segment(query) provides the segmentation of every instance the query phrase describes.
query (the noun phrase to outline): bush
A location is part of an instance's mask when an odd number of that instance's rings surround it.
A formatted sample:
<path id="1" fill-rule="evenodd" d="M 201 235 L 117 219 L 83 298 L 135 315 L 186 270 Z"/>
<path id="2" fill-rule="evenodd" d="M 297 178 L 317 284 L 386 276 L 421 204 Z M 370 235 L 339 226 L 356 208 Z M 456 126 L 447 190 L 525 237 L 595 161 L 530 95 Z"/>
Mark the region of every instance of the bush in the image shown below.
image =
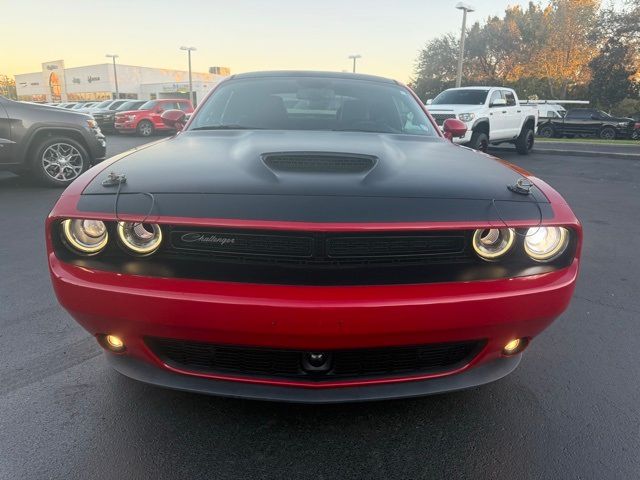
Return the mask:
<path id="1" fill-rule="evenodd" d="M 640 112 L 640 99 L 626 98 L 621 101 L 613 106 L 611 113 L 618 116 L 629 117 Z"/>

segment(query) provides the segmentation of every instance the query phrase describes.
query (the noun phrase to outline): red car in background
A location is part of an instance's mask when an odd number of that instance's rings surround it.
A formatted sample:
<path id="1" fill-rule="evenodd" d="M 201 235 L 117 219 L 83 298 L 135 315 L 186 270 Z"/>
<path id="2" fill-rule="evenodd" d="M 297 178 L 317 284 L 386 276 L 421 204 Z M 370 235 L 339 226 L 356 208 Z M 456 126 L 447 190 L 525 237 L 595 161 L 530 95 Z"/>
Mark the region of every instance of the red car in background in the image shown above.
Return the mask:
<path id="1" fill-rule="evenodd" d="M 127 111 L 116 114 L 114 126 L 119 133 L 136 133 L 141 136 L 147 137 L 152 135 L 157 131 L 168 131 L 173 130 L 163 122 L 161 118 L 162 113 L 168 110 L 180 110 L 188 114 L 192 113 L 194 109 L 192 104 L 189 100 L 179 99 L 163 99 L 159 100 L 151 100 L 141 106 L 139 110 Z"/>

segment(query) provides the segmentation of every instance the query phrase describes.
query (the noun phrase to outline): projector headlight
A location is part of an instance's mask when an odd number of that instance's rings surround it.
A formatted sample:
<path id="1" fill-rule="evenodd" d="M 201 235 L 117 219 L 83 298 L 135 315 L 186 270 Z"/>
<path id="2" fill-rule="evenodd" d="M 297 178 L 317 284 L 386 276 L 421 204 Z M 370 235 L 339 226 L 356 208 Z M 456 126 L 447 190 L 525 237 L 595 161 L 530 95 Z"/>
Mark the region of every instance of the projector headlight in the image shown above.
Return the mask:
<path id="1" fill-rule="evenodd" d="M 62 222 L 62 232 L 67 245 L 77 253 L 88 255 L 96 254 L 104 248 L 108 241 L 108 234 L 106 226 L 102 221 L 86 219 L 67 219 Z"/>
<path id="2" fill-rule="evenodd" d="M 495 260 L 508 252 L 514 243 L 515 235 L 515 231 L 511 228 L 504 228 L 502 229 L 479 229 L 474 232 L 472 243 L 475 251 L 480 257 L 486 260 Z"/>
<path id="3" fill-rule="evenodd" d="M 472 121 L 475 117 L 475 114 L 473 113 L 462 113 L 458 114 L 458 116 L 459 119 L 464 122 L 468 122 Z"/>
<path id="4" fill-rule="evenodd" d="M 117 230 L 119 238 L 123 245 L 134 253 L 140 255 L 148 255 L 154 252 L 159 248 L 162 241 L 162 232 L 160 226 L 156 224 L 143 223 L 137 222 L 118 222 Z"/>
<path id="5" fill-rule="evenodd" d="M 550 261 L 563 253 L 569 242 L 569 233 L 567 229 L 562 227 L 545 227 L 542 226 L 529 228 L 526 235 L 524 243 L 526 253 L 533 259 L 537 261 L 544 262 Z"/>

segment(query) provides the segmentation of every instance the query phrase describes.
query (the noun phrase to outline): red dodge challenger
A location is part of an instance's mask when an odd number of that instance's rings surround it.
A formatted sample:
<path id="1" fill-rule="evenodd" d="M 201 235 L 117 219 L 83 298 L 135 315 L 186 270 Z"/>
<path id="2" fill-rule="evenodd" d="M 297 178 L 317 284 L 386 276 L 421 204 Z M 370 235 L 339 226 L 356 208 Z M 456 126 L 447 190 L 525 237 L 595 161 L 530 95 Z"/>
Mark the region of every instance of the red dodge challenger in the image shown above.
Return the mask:
<path id="1" fill-rule="evenodd" d="M 164 111 L 163 121 L 181 131 L 177 135 L 113 157 L 83 174 L 65 191 L 48 217 L 46 238 L 51 276 L 59 302 L 103 347 L 112 366 L 124 375 L 160 386 L 225 396 L 312 403 L 354 401 L 416 396 L 466 388 L 497 380 L 516 368 L 527 345 L 569 306 L 578 273 L 582 233 L 580 224 L 563 198 L 545 182 L 510 164 L 451 143 L 448 139 L 464 134 L 464 124 L 454 119 L 446 120 L 442 134 L 412 91 L 395 81 L 365 75 L 307 72 L 269 72 L 236 75 L 220 83 L 188 120 L 181 110 Z"/>

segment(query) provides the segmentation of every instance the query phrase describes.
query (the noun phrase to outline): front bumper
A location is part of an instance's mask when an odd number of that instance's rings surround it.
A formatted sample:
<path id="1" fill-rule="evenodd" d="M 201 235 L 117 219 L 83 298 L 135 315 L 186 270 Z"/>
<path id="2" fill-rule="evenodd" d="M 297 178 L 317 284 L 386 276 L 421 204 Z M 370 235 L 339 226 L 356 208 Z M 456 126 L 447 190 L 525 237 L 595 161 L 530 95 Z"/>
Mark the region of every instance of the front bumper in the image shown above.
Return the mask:
<path id="1" fill-rule="evenodd" d="M 133 379 L 158 386 L 191 392 L 237 398 L 241 398 L 298 403 L 318 404 L 352 402 L 416 397 L 460 390 L 474 387 L 495 381 L 507 375 L 517 367 L 521 359 L 521 355 L 496 359 L 459 374 L 419 381 L 325 389 L 311 389 L 236 382 L 208 379 L 195 376 L 177 374 L 157 368 L 145 362 L 126 356 L 107 354 L 110 365 L 120 373 Z"/>
<path id="2" fill-rule="evenodd" d="M 568 268 L 540 275 L 500 280 L 410 285 L 326 287 L 263 285 L 146 277 L 89 270 L 62 262 L 51 252 L 49 262 L 54 288 L 60 302 L 83 327 L 93 334 L 113 333 L 125 339 L 127 353 L 112 360 L 116 368 L 127 375 L 149 382 L 181 389 L 235 396 L 298 401 L 341 401 L 418 395 L 464 388 L 500 378 L 518 364 L 506 361 L 500 350 L 512 338 L 534 337 L 550 324 L 567 306 L 572 295 L 578 270 L 578 258 Z M 454 371 L 429 375 L 313 383 L 267 378 L 232 376 L 179 370 L 164 363 L 145 345 L 144 337 L 162 337 L 221 344 L 308 350 L 325 350 L 414 345 L 486 339 L 486 346 L 468 364 Z"/>

